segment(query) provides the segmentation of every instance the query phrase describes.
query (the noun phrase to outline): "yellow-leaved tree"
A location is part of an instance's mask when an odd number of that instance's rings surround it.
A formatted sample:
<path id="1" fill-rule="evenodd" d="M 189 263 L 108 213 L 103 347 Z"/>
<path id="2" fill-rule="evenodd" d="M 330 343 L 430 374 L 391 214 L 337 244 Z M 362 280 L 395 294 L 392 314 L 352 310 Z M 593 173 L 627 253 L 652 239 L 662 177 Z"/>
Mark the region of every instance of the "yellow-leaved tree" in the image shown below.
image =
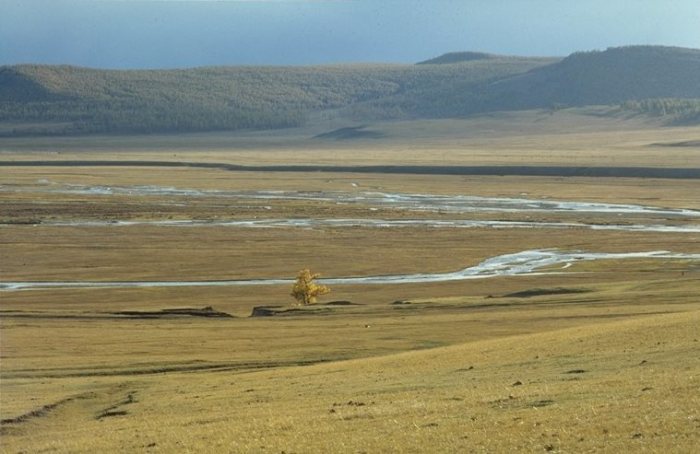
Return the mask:
<path id="1" fill-rule="evenodd" d="M 320 277 L 320 274 L 314 274 L 308 269 L 302 269 L 298 274 L 295 282 L 293 286 L 291 295 L 296 299 L 298 305 L 309 305 L 315 303 L 318 296 L 326 294 L 330 292 L 330 288 L 326 286 L 317 284 L 315 280 Z"/>

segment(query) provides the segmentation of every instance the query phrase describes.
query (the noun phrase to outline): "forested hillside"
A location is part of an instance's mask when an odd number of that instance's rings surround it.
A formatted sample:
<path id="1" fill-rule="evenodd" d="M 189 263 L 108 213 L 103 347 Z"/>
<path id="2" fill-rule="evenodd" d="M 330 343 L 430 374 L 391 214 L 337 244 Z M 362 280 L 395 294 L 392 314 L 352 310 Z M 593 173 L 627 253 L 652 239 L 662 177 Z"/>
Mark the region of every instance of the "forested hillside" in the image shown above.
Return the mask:
<path id="1" fill-rule="evenodd" d="M 671 118 L 691 122 L 698 122 L 695 98 L 700 98 L 700 50 L 647 46 L 632 46 L 597 52 L 576 53 L 564 59 L 507 57 L 471 52 L 450 53 L 415 65 L 374 64 L 297 67 L 215 67 L 175 70 L 102 70 L 63 66 L 20 65 L 0 67 L 0 135 L 78 134 L 83 133 L 138 133 L 283 128 L 304 125 L 311 113 L 329 110 L 356 120 L 456 117 L 491 111 L 607 104 L 624 105 L 631 112 L 658 114 L 651 99 L 665 98 L 665 105 L 678 105 Z"/>
<path id="2" fill-rule="evenodd" d="M 658 115 L 662 110 L 650 108 L 664 99 L 661 104 L 677 104 L 676 108 L 663 113 L 670 122 L 698 122 L 695 107 L 700 97 L 700 50 L 651 46 L 631 46 L 602 51 L 576 53 L 560 61 L 522 73 L 484 81 L 461 81 L 448 85 L 434 85 L 426 89 L 392 95 L 365 104 L 382 107 L 378 111 L 387 110 L 390 106 L 409 116 L 420 117 L 458 117 L 485 112 L 544 108 L 549 109 L 590 105 L 617 105 L 632 101 L 647 101 L 634 108 L 628 104 L 625 108 L 631 112 Z M 449 59 L 452 53 L 435 60 Z M 689 100 L 680 103 L 673 100 Z"/>
<path id="3" fill-rule="evenodd" d="M 600 51 L 575 53 L 559 62 L 524 74 L 494 82 L 485 89 L 484 99 L 492 108 L 505 109 L 518 109 L 539 107 L 549 104 L 560 104 L 566 106 L 576 106 L 602 104 L 615 104 L 630 100 L 637 100 L 653 98 L 700 98 L 700 50 L 652 46 L 630 46 Z"/>
<path id="4" fill-rule="evenodd" d="M 523 72 L 548 62 L 541 59 L 513 59 L 507 58 L 448 65 L 348 65 L 305 67 L 219 67 L 178 70 L 111 71 L 62 66 L 23 66 L 0 68 L 0 122 L 23 124 L 5 132 L 9 134 L 30 133 L 34 134 L 51 133 L 197 131 L 254 128 L 278 128 L 302 125 L 310 112 L 340 108 L 400 93 L 425 90 L 433 86 L 455 86 L 467 81 L 485 81 Z M 393 116 L 393 112 L 381 112 L 379 116 Z"/>

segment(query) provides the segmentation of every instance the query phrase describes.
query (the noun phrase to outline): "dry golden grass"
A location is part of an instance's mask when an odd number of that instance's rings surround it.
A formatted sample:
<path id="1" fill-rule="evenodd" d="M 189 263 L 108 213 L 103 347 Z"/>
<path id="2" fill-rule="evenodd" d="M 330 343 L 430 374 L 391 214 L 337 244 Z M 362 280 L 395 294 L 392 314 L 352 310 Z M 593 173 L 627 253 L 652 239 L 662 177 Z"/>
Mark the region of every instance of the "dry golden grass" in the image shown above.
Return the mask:
<path id="1" fill-rule="evenodd" d="M 666 250 L 691 253 L 700 253 L 700 243 L 694 234 L 674 234 L 583 231 L 519 229 L 366 229 L 359 228 L 316 230 L 294 229 L 169 228 L 141 227 L 107 228 L 70 228 L 15 226 L 2 228 L 5 256 L 0 268 L 4 281 L 78 280 L 92 281 L 167 280 L 217 280 L 259 278 L 291 278 L 298 269 L 309 267 L 331 277 L 453 271 L 474 265 L 490 257 L 529 249 L 557 247 L 564 249 L 611 252 Z M 238 287 L 204 287 L 200 288 L 100 289 L 37 290 L 3 293 L 3 307 L 10 309 L 49 308 L 56 303 L 65 309 L 80 310 L 100 302 L 110 309 L 213 305 L 218 309 L 241 315 L 249 313 L 252 306 L 264 304 L 286 304 L 291 301 L 286 288 Z M 466 281 L 431 285 L 339 286 L 331 298 L 371 303 L 386 303 L 403 298 L 493 293 L 491 281 Z M 626 261 L 614 268 L 615 274 L 606 273 L 541 277 L 537 280 L 552 286 L 559 282 L 576 282 L 644 279 L 648 276 L 680 278 L 683 270 L 665 262 L 654 262 L 646 269 Z M 516 277 L 507 286 L 515 285 L 526 277 Z"/>
<path id="2" fill-rule="evenodd" d="M 319 307 L 297 316 L 247 318 L 254 305 L 291 303 L 288 286 L 1 291 L 0 435 L 2 452 L 538 452 L 692 452 L 700 442 L 700 356 L 700 268 L 695 260 L 622 260 L 578 263 L 559 274 L 508 277 L 447 283 L 335 287 L 326 300 L 351 300 L 359 305 Z M 566 230 L 402 228 L 244 229 L 213 227 L 72 227 L 9 225 L 0 227 L 0 280 L 182 280 L 289 277 L 305 266 L 332 276 L 454 271 L 499 254 L 542 248 L 612 252 L 663 250 L 700 254 L 699 234 Z M 200 160 L 246 163 L 380 163 L 400 161 L 405 163 L 699 166 L 698 150 L 648 146 L 652 143 L 697 139 L 698 128 L 651 129 L 638 122 L 603 126 L 601 122 L 522 115 L 504 129 L 502 119 L 384 125 L 391 140 L 337 145 L 308 141 L 308 136 L 194 135 L 189 137 L 1 140 L 2 159 L 101 159 L 114 158 Z M 45 180 L 69 185 L 157 185 L 199 189 L 373 191 L 543 198 L 700 209 L 697 182 L 680 180 L 240 173 L 196 169 L 64 168 L 5 168 L 0 185 L 21 185 L 29 192 L 0 191 L 0 221 L 95 219 L 338 218 L 494 218 L 486 214 L 458 216 L 297 201 L 266 201 L 269 210 L 241 200 L 48 194 L 31 188 Z M 113 311 L 211 306 L 239 318 L 124 318 Z M 542 213 L 527 220 L 662 223 L 690 223 L 654 215 L 626 217 Z M 581 293 L 539 294 L 529 297 L 507 296 L 526 289 L 584 289 Z M 520 219 L 520 215 L 504 214 L 497 219 Z"/>
<path id="3" fill-rule="evenodd" d="M 7 167 L 7 174 L 3 175 L 2 185 L 31 187 L 43 180 L 61 184 L 119 186 L 148 185 L 189 189 L 243 191 L 277 190 L 286 191 L 335 191 L 349 193 L 373 192 L 423 194 L 462 195 L 466 194 L 485 197 L 546 198 L 557 200 L 594 201 L 609 203 L 627 203 L 700 209 L 698 198 L 693 196 L 698 181 L 630 178 L 587 178 L 506 176 L 502 177 L 484 176 L 386 175 L 371 174 L 295 173 L 230 172 L 221 170 L 75 167 L 70 169 L 41 167 Z M 112 208 L 124 210 L 137 203 L 136 199 L 120 196 L 105 197 L 52 194 L 44 192 L 15 194 L 11 200 L 30 201 L 74 202 L 73 209 L 81 201 L 109 203 Z M 198 204 L 216 205 L 218 209 L 236 208 L 236 204 L 230 201 L 222 207 L 222 200 L 214 198 L 191 198 L 176 198 L 193 205 L 188 209 L 196 209 Z M 145 201 L 154 205 L 152 211 L 167 210 L 177 213 L 176 209 L 157 197 L 140 197 L 137 202 Z M 269 203 L 257 200 L 244 205 L 269 205 Z M 155 159 L 152 154 L 141 154 L 138 159 Z M 664 160 L 663 154 L 657 152 L 656 160 Z"/>
<path id="4" fill-rule="evenodd" d="M 30 392 L 38 404 L 61 402 L 58 406 L 23 422 L 3 426 L 4 449 L 8 452 L 55 450 L 66 452 L 151 451 L 234 452 L 365 452 L 564 451 L 647 451 L 692 452 L 697 442 L 700 374 L 700 361 L 697 356 L 699 311 L 649 317 L 475 342 L 455 346 L 304 367 L 287 367 L 260 372 L 237 371 L 173 373 L 148 376 L 93 377 L 27 380 L 5 380 L 7 393 Z M 464 331 L 477 325 L 464 323 Z"/>
<path id="5" fill-rule="evenodd" d="M 156 160 L 222 162 L 241 164 L 314 164 L 359 165 L 385 164 L 502 165 L 626 166 L 676 167 L 697 167 L 700 163 L 697 147 L 666 147 L 659 144 L 699 140 L 700 127 L 660 127 L 658 120 L 616 119 L 574 109 L 553 114 L 538 111 L 496 114 L 460 120 L 447 120 L 383 123 L 371 125 L 370 129 L 384 133 L 386 138 L 377 140 L 333 141 L 313 139 L 314 135 L 339 126 L 319 124 L 311 128 L 243 133 L 210 133 L 179 135 L 139 136 L 69 137 L 0 139 L 0 151 L 3 159 L 31 159 L 52 160 L 81 159 L 144 159 L 145 154 Z"/>

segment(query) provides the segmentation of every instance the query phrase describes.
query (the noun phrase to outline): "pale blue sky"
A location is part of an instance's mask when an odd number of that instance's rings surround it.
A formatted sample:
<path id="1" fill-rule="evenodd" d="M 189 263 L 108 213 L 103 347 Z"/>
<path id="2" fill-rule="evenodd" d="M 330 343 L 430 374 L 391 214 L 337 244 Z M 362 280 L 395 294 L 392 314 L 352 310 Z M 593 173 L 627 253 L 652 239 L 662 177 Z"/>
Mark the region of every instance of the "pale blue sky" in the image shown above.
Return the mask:
<path id="1" fill-rule="evenodd" d="M 61 63 L 104 68 L 166 68 L 210 65 L 257 64 L 285 65 L 348 62 L 416 62 L 450 51 L 469 50 L 521 55 L 565 55 L 578 50 L 589 50 L 629 44 L 657 44 L 700 48 L 700 0 L 307 0 L 192 0 L 0 0 L 0 64 L 33 63 Z"/>

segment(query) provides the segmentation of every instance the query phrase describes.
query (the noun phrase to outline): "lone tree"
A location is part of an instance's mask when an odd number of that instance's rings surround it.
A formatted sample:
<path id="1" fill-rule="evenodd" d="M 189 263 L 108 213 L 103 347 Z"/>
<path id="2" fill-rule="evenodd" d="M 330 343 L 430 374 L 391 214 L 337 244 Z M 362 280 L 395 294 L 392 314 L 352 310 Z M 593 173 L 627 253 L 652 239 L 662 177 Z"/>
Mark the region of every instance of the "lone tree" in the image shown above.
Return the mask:
<path id="1" fill-rule="evenodd" d="M 297 278 L 293 286 L 291 294 L 296 300 L 298 305 L 309 305 L 315 303 L 318 296 L 326 294 L 330 292 L 330 288 L 326 286 L 317 284 L 315 281 L 321 274 L 312 274 L 309 269 L 304 269 L 298 272 Z"/>

